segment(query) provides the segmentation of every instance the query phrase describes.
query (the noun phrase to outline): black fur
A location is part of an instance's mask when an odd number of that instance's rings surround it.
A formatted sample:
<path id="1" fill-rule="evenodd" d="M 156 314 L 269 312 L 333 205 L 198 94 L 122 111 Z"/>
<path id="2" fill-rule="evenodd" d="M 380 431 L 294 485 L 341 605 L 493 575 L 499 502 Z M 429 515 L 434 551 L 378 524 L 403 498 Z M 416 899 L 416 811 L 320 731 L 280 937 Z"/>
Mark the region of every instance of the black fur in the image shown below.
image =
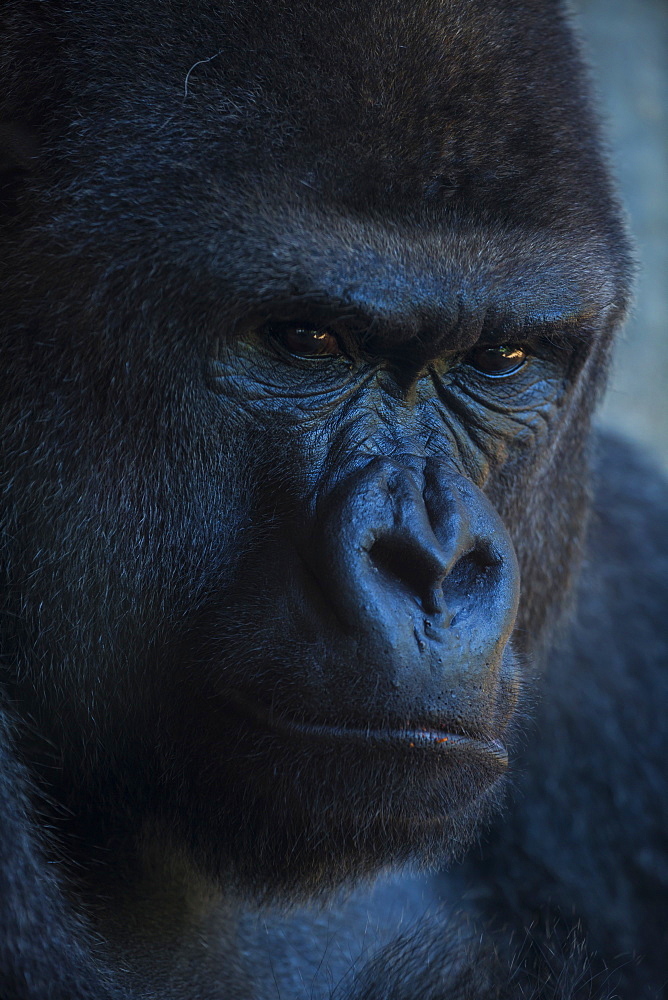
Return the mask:
<path id="1" fill-rule="evenodd" d="M 627 309 L 632 264 L 619 208 L 605 167 L 576 42 L 557 0 L 420 0 L 154 3 L 6 0 L 0 11 L 0 234 L 2 317 L 2 683 L 0 709 L 0 1000 L 242 1000 L 297 996 L 359 1000 L 569 1000 L 661 997 L 666 979 L 666 776 L 665 485 L 620 443 L 593 443 L 590 417 L 604 386 L 611 341 Z M 489 378 L 479 351 L 495 343 L 523 349 L 529 360 L 506 378 Z M 332 356 L 320 361 L 293 355 L 297 327 L 325 334 Z M 414 874 L 448 862 L 447 875 Z M 510 780 L 503 778 L 503 743 L 510 754 Z"/>

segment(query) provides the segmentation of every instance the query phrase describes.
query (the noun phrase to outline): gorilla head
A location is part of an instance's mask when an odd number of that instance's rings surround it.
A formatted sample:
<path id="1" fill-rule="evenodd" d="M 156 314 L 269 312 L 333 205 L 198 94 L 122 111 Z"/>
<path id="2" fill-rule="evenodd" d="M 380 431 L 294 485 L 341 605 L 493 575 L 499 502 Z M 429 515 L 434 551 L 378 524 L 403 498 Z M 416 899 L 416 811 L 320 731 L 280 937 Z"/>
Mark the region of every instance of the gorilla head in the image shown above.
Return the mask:
<path id="1" fill-rule="evenodd" d="M 66 805 L 80 855 L 103 844 L 111 854 L 141 836 L 184 850 L 208 873 L 246 891 L 311 893 L 394 862 L 431 862 L 459 848 L 498 794 L 524 679 L 561 607 L 577 562 L 587 500 L 586 457 L 589 415 L 601 384 L 611 332 L 625 309 L 629 264 L 618 212 L 598 150 L 577 54 L 558 4 L 398 2 L 123 3 L 7 6 L 5 117 L 35 135 L 40 151 L 12 175 L 12 213 L 4 225 L 3 467 L 6 596 L 4 645 L 8 691 L 26 722 L 21 751 L 54 799 Z"/>

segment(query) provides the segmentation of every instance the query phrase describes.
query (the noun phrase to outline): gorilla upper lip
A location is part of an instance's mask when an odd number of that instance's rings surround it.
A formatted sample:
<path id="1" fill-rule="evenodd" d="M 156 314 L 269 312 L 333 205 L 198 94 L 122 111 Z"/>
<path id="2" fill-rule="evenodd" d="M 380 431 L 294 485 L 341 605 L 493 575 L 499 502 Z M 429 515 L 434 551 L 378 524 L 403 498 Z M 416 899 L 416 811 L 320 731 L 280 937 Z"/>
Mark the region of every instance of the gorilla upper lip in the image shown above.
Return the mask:
<path id="1" fill-rule="evenodd" d="M 304 737 L 320 741 L 358 743 L 364 746 L 402 750 L 425 750 L 446 754 L 479 757 L 502 772 L 508 767 L 508 754 L 506 748 L 499 740 L 474 737 L 454 732 L 429 724 L 423 726 L 410 724 L 403 726 L 352 726 L 300 721 L 279 715 L 235 691 L 226 693 L 226 699 L 231 706 L 245 717 L 262 726 L 279 734 L 290 737 Z"/>

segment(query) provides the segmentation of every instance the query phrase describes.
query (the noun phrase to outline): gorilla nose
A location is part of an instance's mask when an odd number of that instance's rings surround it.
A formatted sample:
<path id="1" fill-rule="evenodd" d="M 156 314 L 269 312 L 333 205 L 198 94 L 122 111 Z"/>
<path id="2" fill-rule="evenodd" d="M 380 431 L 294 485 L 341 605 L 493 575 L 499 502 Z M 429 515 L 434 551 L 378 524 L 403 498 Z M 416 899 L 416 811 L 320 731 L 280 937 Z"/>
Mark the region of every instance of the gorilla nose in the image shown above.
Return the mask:
<path id="1" fill-rule="evenodd" d="M 360 491 L 352 490 L 348 497 L 349 508 L 356 507 L 357 523 L 353 528 L 353 535 L 339 554 L 351 578 L 355 576 L 357 584 L 364 584 L 364 577 L 372 570 L 371 585 L 401 593 L 417 602 L 426 614 L 439 617 L 448 614 L 444 601 L 443 583 L 469 541 L 462 532 L 455 538 L 441 541 L 435 534 L 424 500 L 422 487 L 413 471 L 397 468 L 383 460 L 378 470 L 370 470 Z"/>
<path id="2" fill-rule="evenodd" d="M 440 461 L 409 456 L 398 458 L 377 458 L 338 485 L 318 506 L 318 532 L 311 552 L 315 570 L 330 607 L 347 633 L 355 638 L 357 658 L 347 669 L 358 672 L 366 664 L 376 686 L 384 677 L 392 688 L 411 688 L 411 695 L 439 691 L 447 679 L 452 691 L 465 690 L 485 700 L 514 623 L 518 598 L 518 571 L 512 543 L 496 511 L 473 484 Z M 354 681 L 358 694 L 366 682 L 358 673 Z"/>

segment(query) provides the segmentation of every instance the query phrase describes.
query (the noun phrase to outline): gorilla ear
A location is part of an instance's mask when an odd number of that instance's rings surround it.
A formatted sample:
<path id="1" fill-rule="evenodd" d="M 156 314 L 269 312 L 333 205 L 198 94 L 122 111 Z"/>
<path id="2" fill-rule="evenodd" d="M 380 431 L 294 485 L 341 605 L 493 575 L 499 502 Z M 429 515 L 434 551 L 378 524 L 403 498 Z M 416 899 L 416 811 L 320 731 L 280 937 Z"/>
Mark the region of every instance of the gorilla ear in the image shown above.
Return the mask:
<path id="1" fill-rule="evenodd" d="M 13 211 L 17 193 L 23 178 L 33 168 L 39 149 L 37 135 L 33 129 L 20 122 L 0 119 L 0 216 Z"/>

